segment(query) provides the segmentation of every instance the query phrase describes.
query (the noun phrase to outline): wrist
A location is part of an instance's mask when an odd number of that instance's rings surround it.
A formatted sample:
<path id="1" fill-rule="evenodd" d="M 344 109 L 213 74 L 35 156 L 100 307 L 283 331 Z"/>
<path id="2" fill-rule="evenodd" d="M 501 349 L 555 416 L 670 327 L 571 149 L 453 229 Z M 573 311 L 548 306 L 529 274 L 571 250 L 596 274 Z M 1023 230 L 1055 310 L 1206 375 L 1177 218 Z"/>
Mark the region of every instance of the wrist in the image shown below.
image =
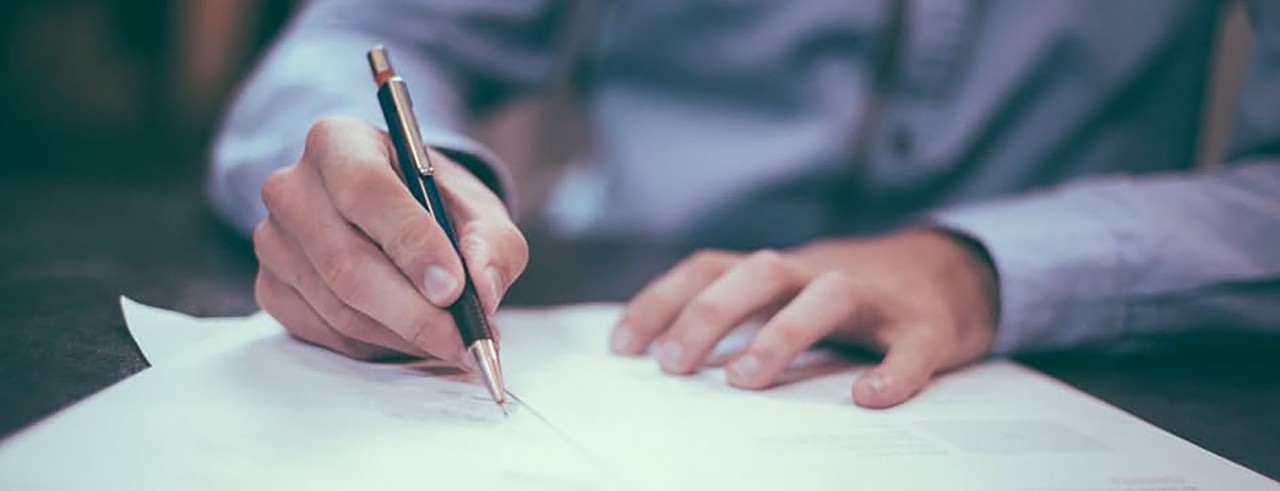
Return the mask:
<path id="1" fill-rule="evenodd" d="M 979 294 L 986 313 L 986 318 L 992 328 L 999 324 L 1000 312 L 1000 289 L 999 274 L 994 261 L 985 245 L 975 238 L 962 232 L 946 228 L 934 226 L 924 230 L 950 243 L 958 252 L 959 270 L 962 277 L 960 284 L 965 285 Z"/>

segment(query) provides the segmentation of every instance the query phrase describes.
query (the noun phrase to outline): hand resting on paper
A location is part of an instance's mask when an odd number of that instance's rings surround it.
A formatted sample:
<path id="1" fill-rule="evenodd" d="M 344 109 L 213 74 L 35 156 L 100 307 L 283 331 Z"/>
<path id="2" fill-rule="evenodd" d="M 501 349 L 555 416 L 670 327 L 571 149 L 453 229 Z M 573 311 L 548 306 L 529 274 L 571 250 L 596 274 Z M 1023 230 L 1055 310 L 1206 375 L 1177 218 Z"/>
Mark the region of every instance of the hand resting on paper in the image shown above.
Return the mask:
<path id="1" fill-rule="evenodd" d="M 270 175 L 262 187 L 262 198 L 270 215 L 254 230 L 253 242 L 260 266 L 254 289 L 258 303 L 297 337 L 358 359 L 374 359 L 398 354 L 435 357 L 461 365 L 466 356 L 447 307 L 457 300 L 463 288 L 462 267 L 445 233 L 409 193 L 392 166 L 394 153 L 388 135 L 366 122 L 331 117 L 312 126 L 301 160 Z M 482 303 L 492 313 L 512 282 L 522 273 L 528 258 L 528 246 L 498 197 L 468 170 L 433 151 L 437 179 Z"/>
<path id="2" fill-rule="evenodd" d="M 935 230 L 912 230 L 870 240 L 823 240 L 795 250 L 779 252 L 766 250 L 748 254 L 709 250 L 697 253 L 648 285 L 630 302 L 610 340 L 615 353 L 635 355 L 643 353 L 652 345 L 659 364 L 668 373 L 685 374 L 699 369 L 714 346 L 735 327 L 757 315 L 770 317 L 744 351 L 734 356 L 726 367 L 728 383 L 743 389 L 768 388 L 799 354 L 819 341 L 857 344 L 885 353 L 881 364 L 855 383 L 851 398 L 862 406 L 880 408 L 899 404 L 921 390 L 935 372 L 969 363 L 985 354 L 993 341 L 998 287 L 995 272 L 986 258 L 951 235 Z"/>

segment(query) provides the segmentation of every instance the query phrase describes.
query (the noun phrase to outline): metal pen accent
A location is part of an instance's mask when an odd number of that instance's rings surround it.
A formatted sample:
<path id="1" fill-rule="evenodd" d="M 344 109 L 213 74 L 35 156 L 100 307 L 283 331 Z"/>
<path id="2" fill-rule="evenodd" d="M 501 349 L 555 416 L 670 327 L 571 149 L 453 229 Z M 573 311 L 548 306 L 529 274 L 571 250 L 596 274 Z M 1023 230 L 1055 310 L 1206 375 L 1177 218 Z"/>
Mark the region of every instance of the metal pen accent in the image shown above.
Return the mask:
<path id="1" fill-rule="evenodd" d="M 505 414 L 505 390 L 499 358 L 492 331 L 459 246 L 456 234 L 451 224 L 434 177 L 434 167 L 422 139 L 407 87 L 403 79 L 395 73 L 384 46 L 377 46 L 369 51 L 368 58 L 378 90 L 377 94 L 397 156 L 401 175 L 411 194 L 444 231 L 462 263 L 464 276 L 464 289 L 458 300 L 448 308 L 456 324 L 467 352 L 474 359 L 476 367 L 481 373 L 490 396 Z"/>

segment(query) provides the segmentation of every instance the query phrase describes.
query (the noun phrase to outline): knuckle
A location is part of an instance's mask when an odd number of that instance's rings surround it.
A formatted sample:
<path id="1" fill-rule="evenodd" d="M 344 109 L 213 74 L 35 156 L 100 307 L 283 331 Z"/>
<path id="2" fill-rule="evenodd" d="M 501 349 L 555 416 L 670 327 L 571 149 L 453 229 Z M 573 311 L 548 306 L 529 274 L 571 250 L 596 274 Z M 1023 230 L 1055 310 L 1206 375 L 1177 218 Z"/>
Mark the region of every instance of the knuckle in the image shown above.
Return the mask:
<path id="1" fill-rule="evenodd" d="M 503 281 L 510 282 L 520 275 L 527 266 L 529 260 L 528 243 L 522 232 L 513 223 L 493 224 L 480 221 L 472 221 L 463 226 L 459 233 L 462 249 L 471 253 L 468 259 L 474 259 L 495 266 Z M 480 267 L 480 264 L 467 264 L 473 267 Z"/>
<path id="2" fill-rule="evenodd" d="M 479 230 L 475 223 L 468 223 L 461 231 L 459 238 L 459 247 L 466 257 L 464 258 L 468 261 L 468 267 L 479 268 L 486 264 L 491 263 L 493 259 L 487 243 L 480 235 L 477 231 Z"/>
<path id="3" fill-rule="evenodd" d="M 804 337 L 804 327 L 797 323 L 785 320 L 779 320 L 775 325 L 773 330 L 775 338 L 786 346 L 796 346 Z"/>
<path id="4" fill-rule="evenodd" d="M 306 149 L 312 149 L 321 146 L 328 140 L 337 135 L 351 130 L 352 126 L 356 122 L 347 118 L 336 116 L 326 116 L 316 121 L 310 128 L 306 137 Z"/>
<path id="5" fill-rule="evenodd" d="M 666 326 L 660 325 L 651 318 L 653 317 L 629 307 L 628 310 L 622 317 L 621 324 L 625 324 L 633 333 L 639 335 L 641 338 L 648 339 L 658 334 L 664 330 Z"/>
<path id="6" fill-rule="evenodd" d="M 637 334 L 647 338 L 665 330 L 668 326 L 655 318 L 655 307 L 662 301 L 661 294 L 649 293 L 635 299 L 628 305 L 620 323 L 626 325 Z"/>
<path id="7" fill-rule="evenodd" d="M 484 249 L 481 251 L 487 255 L 492 251 L 487 250 L 491 242 L 491 237 L 489 237 L 488 228 L 482 220 L 465 221 L 460 228 L 456 229 L 461 246 L 465 249 Z"/>
<path id="8" fill-rule="evenodd" d="M 814 280 L 814 285 L 823 285 L 827 290 L 839 295 L 852 295 L 862 289 L 862 284 L 852 276 L 842 271 L 827 271 Z"/>
<path id="9" fill-rule="evenodd" d="M 646 309 L 653 309 L 677 313 L 683 310 L 690 304 L 693 299 L 683 293 L 679 287 L 668 282 L 664 281 L 659 283 L 654 284 L 643 293 L 643 302 L 634 302 Z"/>
<path id="10" fill-rule="evenodd" d="M 867 344 L 882 353 L 887 352 L 889 347 L 897 345 L 903 337 L 901 333 L 895 330 L 889 329 L 877 329 L 867 334 Z"/>
<path id="11" fill-rule="evenodd" d="M 268 175 L 263 182 L 261 190 L 261 199 L 266 208 L 270 211 L 274 211 L 279 210 L 280 206 L 288 197 L 293 167 L 287 167 L 277 170 Z"/>
<path id="12" fill-rule="evenodd" d="M 745 352 L 753 355 L 767 366 L 772 367 L 784 367 L 789 364 L 788 353 L 787 347 L 776 340 L 767 340 L 763 338 L 758 338 L 751 343 Z M 761 386 L 768 384 L 768 380 L 759 380 Z"/>
<path id="13" fill-rule="evenodd" d="M 484 222 L 476 220 L 477 221 L 466 221 L 456 230 L 459 234 L 462 243 L 467 244 L 480 239 L 478 238 L 485 235 L 486 228 Z"/>
<path id="14" fill-rule="evenodd" d="M 765 276 L 772 277 L 785 273 L 787 269 L 787 260 L 778 252 L 771 249 L 762 249 L 751 254 L 747 259 L 744 264 Z"/>
<path id="15" fill-rule="evenodd" d="M 806 287 L 810 295 L 816 296 L 822 304 L 844 306 L 849 308 L 856 303 L 865 303 L 873 300 L 876 296 L 870 294 L 870 290 L 864 281 L 858 279 L 847 273 L 839 271 L 831 271 L 822 274 Z"/>
<path id="16" fill-rule="evenodd" d="M 705 299 L 697 298 L 686 307 L 685 316 L 697 326 L 712 325 L 719 324 L 725 320 L 727 315 L 727 307 L 717 302 Z"/>
<path id="17" fill-rule="evenodd" d="M 262 220 L 253 228 L 251 236 L 254 243 L 266 242 L 268 239 L 267 235 L 269 228 L 269 222 L 266 220 Z"/>
<path id="18" fill-rule="evenodd" d="M 337 179 L 333 180 L 333 185 L 329 187 L 333 203 L 339 210 L 350 211 L 357 207 L 371 196 L 375 196 L 386 188 L 385 183 L 389 176 L 387 169 L 382 169 L 371 159 L 361 158 L 344 158 L 340 169 L 335 169 L 333 173 Z"/>
<path id="19" fill-rule="evenodd" d="M 688 263 L 692 265 L 699 265 L 715 263 L 722 261 L 727 254 L 725 251 L 717 249 L 700 249 L 690 256 Z"/>
<path id="20" fill-rule="evenodd" d="M 254 297 L 259 307 L 265 310 L 269 313 L 275 313 L 274 299 L 272 298 L 263 272 L 260 269 L 256 277 L 254 287 Z"/>
<path id="21" fill-rule="evenodd" d="M 526 250 L 528 246 L 527 241 L 522 232 L 515 226 L 509 223 L 498 227 L 495 233 L 497 243 L 505 250 L 513 251 L 520 250 Z"/>
<path id="22" fill-rule="evenodd" d="M 675 270 L 691 272 L 696 275 L 716 275 L 721 273 L 734 261 L 736 254 L 717 249 L 702 249 L 694 253 L 687 259 L 678 265 Z"/>
<path id="23" fill-rule="evenodd" d="M 267 262 L 271 255 L 267 250 L 270 246 L 271 240 L 268 222 L 265 220 L 256 225 L 252 233 L 252 241 L 255 255 L 260 263 Z"/>
<path id="24" fill-rule="evenodd" d="M 513 225 L 504 225 L 497 230 L 497 242 L 501 251 L 500 257 L 506 258 L 509 274 L 517 275 L 524 270 L 527 265 L 529 257 L 527 240 L 517 227 Z"/>

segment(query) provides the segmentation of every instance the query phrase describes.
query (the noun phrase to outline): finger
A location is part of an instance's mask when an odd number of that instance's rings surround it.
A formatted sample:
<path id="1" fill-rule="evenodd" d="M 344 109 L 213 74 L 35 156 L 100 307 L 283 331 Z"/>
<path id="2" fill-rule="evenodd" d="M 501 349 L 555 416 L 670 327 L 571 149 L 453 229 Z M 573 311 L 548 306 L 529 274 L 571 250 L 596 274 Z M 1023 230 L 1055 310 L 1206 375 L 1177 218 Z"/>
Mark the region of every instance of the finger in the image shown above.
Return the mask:
<path id="1" fill-rule="evenodd" d="M 302 297 L 320 316 L 330 328 L 345 336 L 364 343 L 377 345 L 418 357 L 426 357 L 427 353 L 404 340 L 366 315 L 343 303 L 328 287 L 306 258 L 304 253 L 297 243 L 283 233 L 278 225 L 270 217 L 254 230 L 254 244 L 260 266 L 298 292 Z"/>
<path id="2" fill-rule="evenodd" d="M 765 388 L 775 381 L 791 364 L 797 356 L 829 333 L 855 320 L 860 310 L 866 308 L 870 300 L 857 283 L 840 273 L 826 273 L 811 282 L 787 305 L 765 324 L 743 353 L 726 366 L 727 382 L 737 387 L 751 389 Z"/>
<path id="3" fill-rule="evenodd" d="M 706 250 L 696 253 L 645 287 L 628 305 L 619 323 L 615 326 L 611 339 L 611 348 L 619 354 L 638 354 L 644 352 L 655 338 L 668 328 L 692 296 L 721 276 L 736 260 L 733 254 L 721 251 Z"/>
<path id="4" fill-rule="evenodd" d="M 698 368 L 707 355 L 726 334 L 753 315 L 794 295 L 801 288 L 800 275 L 776 251 L 764 250 L 755 253 L 731 268 L 694 297 L 682 310 L 667 332 L 661 336 L 657 344 L 657 358 L 663 369 L 671 373 L 688 373 Z"/>
<path id="5" fill-rule="evenodd" d="M 471 222 L 461 230 L 460 247 L 482 303 L 487 311 L 492 314 L 497 308 L 506 292 L 527 266 L 529 255 L 527 243 L 522 233 L 509 221 L 499 222 L 478 220 Z"/>
<path id="6" fill-rule="evenodd" d="M 328 200 L 317 173 L 308 167 L 299 165 L 272 174 L 263 185 L 263 198 L 272 220 L 303 249 L 305 256 L 330 290 L 345 304 L 363 313 L 391 330 L 411 344 L 432 355 L 460 365 L 464 357 L 460 338 L 449 314 L 429 303 L 385 255 L 375 245 L 349 225 Z"/>
<path id="7" fill-rule="evenodd" d="M 527 241 L 512 221 L 505 205 L 496 194 L 470 171 L 430 148 L 426 150 L 435 164 L 435 172 L 442 198 L 446 205 L 449 217 L 458 233 L 457 238 L 465 265 L 485 310 L 491 314 L 496 311 L 502 297 L 527 266 L 529 257 Z"/>
<path id="8" fill-rule="evenodd" d="M 861 376 L 855 383 L 852 392 L 854 401 L 859 405 L 870 408 L 886 408 L 902 403 L 925 387 L 932 375 L 938 368 L 945 351 L 942 341 L 935 337 L 922 334 L 914 334 L 890 343 L 888 350 L 880 365 Z M 914 332 L 925 333 L 925 329 Z"/>
<path id="9" fill-rule="evenodd" d="M 366 234 L 415 285 L 430 302 L 439 307 L 446 307 L 455 302 L 462 290 L 462 266 L 448 237 L 428 211 L 414 199 L 391 164 L 393 160 L 384 135 L 366 123 L 352 120 L 332 119 L 316 123 L 308 138 L 305 161 L 314 163 L 322 182 L 339 214 Z"/>
<path id="10" fill-rule="evenodd" d="M 458 231 L 459 248 L 481 301 L 487 312 L 494 314 L 506 292 L 527 266 L 529 258 L 527 241 L 512 221 L 505 205 L 494 192 L 470 171 L 429 147 L 427 152 L 433 161 L 442 198 L 446 204 L 450 219 Z"/>
<path id="11" fill-rule="evenodd" d="M 440 184 L 440 192 L 454 223 L 461 223 L 492 216 L 501 216 L 510 221 L 507 207 L 498 196 L 472 172 L 434 149 L 428 147 L 427 152 L 434 165 L 436 178 Z"/>
<path id="12" fill-rule="evenodd" d="M 395 351 L 349 338 L 342 335 L 331 328 L 322 317 L 311 308 L 296 290 L 291 288 L 268 271 L 262 269 L 257 278 L 255 288 L 255 295 L 260 306 L 280 322 L 290 334 L 309 343 L 318 345 L 352 358 L 360 360 L 372 360 L 395 356 Z"/>

